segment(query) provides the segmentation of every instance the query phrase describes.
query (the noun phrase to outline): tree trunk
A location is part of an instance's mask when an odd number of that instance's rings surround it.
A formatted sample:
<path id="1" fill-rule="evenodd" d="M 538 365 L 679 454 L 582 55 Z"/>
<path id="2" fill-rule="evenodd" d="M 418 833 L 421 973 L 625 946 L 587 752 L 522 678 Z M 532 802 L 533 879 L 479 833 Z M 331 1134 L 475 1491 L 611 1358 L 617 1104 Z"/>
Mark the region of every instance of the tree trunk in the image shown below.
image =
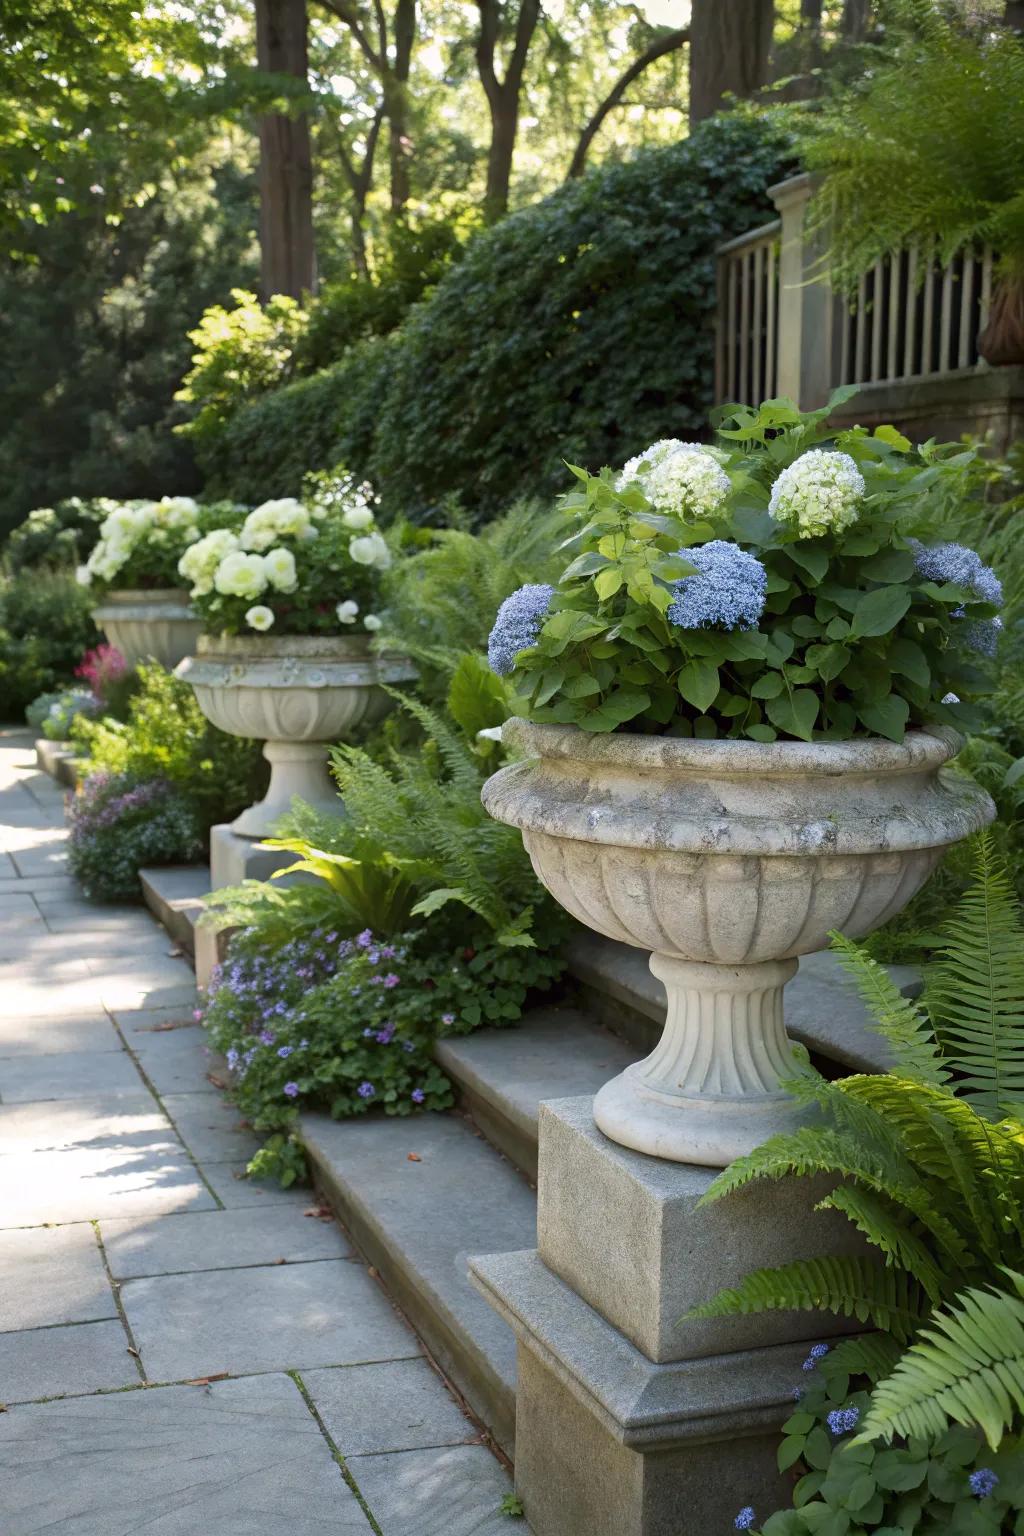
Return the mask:
<path id="1" fill-rule="evenodd" d="M 693 0 L 690 25 L 689 110 L 691 128 L 722 107 L 724 97 L 730 94 L 742 99 L 750 96 L 768 81 L 774 14 L 773 0 Z"/>
<path id="2" fill-rule="evenodd" d="M 416 26 L 416 0 L 397 0 L 394 22 L 394 57 L 390 81 L 385 82 L 385 98 L 389 123 L 390 200 L 392 214 L 401 214 L 410 199 L 410 165 L 413 149 L 410 131 L 408 84 Z"/>
<path id="3" fill-rule="evenodd" d="M 1003 277 L 995 284 L 987 324 L 978 337 L 977 345 L 980 355 L 992 366 L 1007 366 L 1024 362 L 1024 277 Z"/>
<path id="4" fill-rule="evenodd" d="M 867 34 L 871 11 L 870 0 L 845 0 L 840 23 L 840 32 L 845 41 L 854 43 L 862 41 Z"/>
<path id="5" fill-rule="evenodd" d="M 520 0 L 513 45 L 504 79 L 499 78 L 496 67 L 496 55 L 500 29 L 500 0 L 477 0 L 480 17 L 476 54 L 479 76 L 490 110 L 491 128 L 484 207 L 486 222 L 494 222 L 504 214 L 508 206 L 512 167 L 518 127 L 520 96 L 529 47 L 540 16 L 540 0 Z"/>
<path id="6" fill-rule="evenodd" d="M 689 29 L 684 28 L 659 36 L 622 74 L 582 130 L 568 172 L 568 179 L 579 177 L 584 171 L 588 153 L 592 143 L 609 113 L 621 102 L 629 86 L 656 60 L 682 47 L 689 39 Z"/>
<path id="7" fill-rule="evenodd" d="M 1003 23 L 1009 30 L 1024 31 L 1024 0 L 1006 0 L 1003 19 Z"/>
<path id="8" fill-rule="evenodd" d="M 260 119 L 260 213 L 261 289 L 264 300 L 281 293 L 298 298 L 315 288 L 315 266 L 312 212 L 312 161 L 308 117 L 303 113 L 292 116 L 269 114 Z M 306 84 L 308 71 L 306 0 L 255 0 L 258 66 L 261 71 L 289 75 Z"/>

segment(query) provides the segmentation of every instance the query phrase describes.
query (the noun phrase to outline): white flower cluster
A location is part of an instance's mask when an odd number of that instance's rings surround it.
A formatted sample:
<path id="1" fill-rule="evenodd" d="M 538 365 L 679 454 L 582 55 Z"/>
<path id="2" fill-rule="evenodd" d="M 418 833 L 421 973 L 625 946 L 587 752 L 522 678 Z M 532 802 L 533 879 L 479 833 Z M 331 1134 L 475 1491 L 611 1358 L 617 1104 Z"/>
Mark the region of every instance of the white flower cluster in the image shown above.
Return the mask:
<path id="1" fill-rule="evenodd" d="M 711 514 L 721 505 L 731 488 L 729 477 L 714 454 L 702 445 L 666 438 L 653 444 L 641 454 L 629 460 L 618 477 L 617 488 L 622 491 L 632 485 L 640 489 L 652 506 L 661 512 L 694 518 Z"/>
<path id="2" fill-rule="evenodd" d="M 772 489 L 768 511 L 777 521 L 794 525 L 800 537 L 809 538 L 842 531 L 858 520 L 860 502 L 865 492 L 865 482 L 853 459 L 843 452 L 812 449 L 799 456 L 778 477 Z"/>
<path id="3" fill-rule="evenodd" d="M 172 549 L 196 541 L 200 535 L 197 526 L 198 508 L 195 501 L 187 497 L 165 497 L 158 501 L 136 501 L 114 506 L 101 525 L 99 539 L 88 560 L 76 573 L 79 583 L 88 586 L 95 578 L 110 583 L 143 546 Z"/>
<path id="4" fill-rule="evenodd" d="M 320 536 L 316 523 L 333 514 L 353 535 L 347 548 L 353 562 L 383 571 L 391 564 L 391 552 L 382 535 L 373 527 L 374 517 L 369 501 L 372 494 L 368 486 L 349 493 L 344 513 L 326 505 L 311 509 L 296 499 L 286 498 L 266 502 L 248 514 L 238 534 L 227 528 L 216 529 L 189 545 L 178 562 L 178 572 L 191 583 L 190 597 L 197 598 L 213 594 L 255 600 L 270 592 L 285 595 L 297 591 L 300 577 L 294 553 L 278 541 L 291 539 L 298 547 Z M 257 632 L 266 632 L 275 624 L 275 611 L 264 603 L 254 602 L 245 615 L 245 622 Z M 339 623 L 355 624 L 359 613 L 358 603 L 348 599 L 335 605 Z M 380 629 L 382 620 L 369 613 L 362 621 L 366 630 Z"/>

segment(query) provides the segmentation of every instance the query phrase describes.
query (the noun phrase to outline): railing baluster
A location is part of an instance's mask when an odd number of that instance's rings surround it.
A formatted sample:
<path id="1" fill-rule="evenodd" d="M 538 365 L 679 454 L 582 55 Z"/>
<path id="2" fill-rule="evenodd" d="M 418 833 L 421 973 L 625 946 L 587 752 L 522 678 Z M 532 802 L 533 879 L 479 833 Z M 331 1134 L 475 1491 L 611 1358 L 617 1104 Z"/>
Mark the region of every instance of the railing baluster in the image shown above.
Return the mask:
<path id="1" fill-rule="evenodd" d="M 740 401 L 744 404 L 750 404 L 749 384 L 750 376 L 749 364 L 750 360 L 750 254 L 747 250 L 741 257 L 741 278 L 740 363 Z"/>
<path id="2" fill-rule="evenodd" d="M 983 251 L 982 270 L 982 282 L 978 332 L 983 331 L 988 322 L 991 301 L 993 254 L 991 246 L 985 246 Z"/>
<path id="3" fill-rule="evenodd" d="M 728 400 L 737 401 L 737 365 L 736 342 L 737 318 L 737 262 L 735 256 L 730 256 L 728 288 L 729 320 L 728 328 L 729 340 L 728 363 Z"/>
<path id="4" fill-rule="evenodd" d="M 765 395 L 773 398 L 777 389 L 777 353 L 776 330 L 777 271 L 775 241 L 773 237 L 767 245 L 766 306 L 765 371 Z"/>
<path id="5" fill-rule="evenodd" d="M 897 359 L 901 290 L 903 263 L 902 253 L 896 252 L 889 255 L 888 261 L 889 279 L 888 302 L 888 342 L 886 379 L 895 379 L 897 371 Z"/>
<path id="6" fill-rule="evenodd" d="M 879 381 L 882 377 L 881 338 L 882 330 L 884 282 L 884 272 L 882 260 L 877 260 L 873 268 L 873 303 L 872 307 L 870 381 Z"/>
<path id="7" fill-rule="evenodd" d="M 864 382 L 866 327 L 866 295 L 867 291 L 866 278 L 862 276 L 858 284 L 856 307 L 855 353 L 854 360 L 854 378 L 851 382 Z"/>
<path id="8" fill-rule="evenodd" d="M 948 371 L 950 364 L 949 360 L 952 317 L 953 274 L 952 261 L 948 261 L 943 269 L 940 320 L 938 372 L 942 373 Z"/>
<path id="9" fill-rule="evenodd" d="M 906 311 L 903 374 L 908 377 L 914 373 L 914 357 L 916 337 L 916 317 L 918 296 L 917 279 L 918 253 L 914 246 L 909 252 L 908 259 L 906 294 Z"/>
<path id="10" fill-rule="evenodd" d="M 924 288 L 924 305 L 922 331 L 921 374 L 926 375 L 934 373 L 933 360 L 933 339 L 935 259 L 933 251 L 929 251 Z"/>
<path id="11" fill-rule="evenodd" d="M 967 248 L 963 256 L 961 301 L 957 365 L 962 368 L 970 366 L 974 316 L 974 287 L 976 260 L 976 252 L 971 248 Z"/>

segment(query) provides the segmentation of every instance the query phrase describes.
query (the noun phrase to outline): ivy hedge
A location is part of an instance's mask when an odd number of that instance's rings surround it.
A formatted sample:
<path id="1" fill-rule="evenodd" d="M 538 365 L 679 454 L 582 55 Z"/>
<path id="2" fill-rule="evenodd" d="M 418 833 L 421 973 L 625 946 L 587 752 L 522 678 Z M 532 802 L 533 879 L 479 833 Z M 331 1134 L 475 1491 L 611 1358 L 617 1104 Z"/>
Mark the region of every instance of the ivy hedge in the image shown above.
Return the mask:
<path id="1" fill-rule="evenodd" d="M 790 169 L 793 150 L 783 114 L 741 109 L 708 120 L 684 141 L 603 166 L 474 238 L 462 258 L 393 335 L 361 342 L 330 367 L 239 409 L 219 435 L 195 446 L 214 493 L 246 500 L 297 493 L 303 472 L 342 461 L 377 484 L 388 510 L 421 519 L 453 492 L 472 511 L 487 518 L 519 495 L 547 493 L 564 482 L 563 458 L 595 467 L 624 459 L 660 435 L 695 436 L 704 429 L 712 392 L 715 247 L 771 215 L 766 188 Z"/>

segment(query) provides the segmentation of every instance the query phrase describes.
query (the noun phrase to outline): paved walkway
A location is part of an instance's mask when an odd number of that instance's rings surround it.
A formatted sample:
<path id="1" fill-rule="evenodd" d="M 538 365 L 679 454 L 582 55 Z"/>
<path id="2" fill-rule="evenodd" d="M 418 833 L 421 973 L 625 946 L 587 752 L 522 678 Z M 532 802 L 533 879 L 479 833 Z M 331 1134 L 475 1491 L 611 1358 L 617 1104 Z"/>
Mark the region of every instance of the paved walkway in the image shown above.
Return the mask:
<path id="1" fill-rule="evenodd" d="M 0 1405 L 0 1532 L 4 1536 L 280 1536 L 368 1536 L 507 1536 L 526 1527 L 497 1512 L 510 1481 L 423 1356 L 417 1339 L 330 1219 L 312 1208 L 310 1194 L 255 1186 L 238 1178 L 254 1143 L 216 1087 L 217 1069 L 191 1016 L 196 1000 L 191 970 L 143 909 L 92 906 L 65 873 L 62 792 L 36 769 L 28 734 L 0 731 Z"/>

